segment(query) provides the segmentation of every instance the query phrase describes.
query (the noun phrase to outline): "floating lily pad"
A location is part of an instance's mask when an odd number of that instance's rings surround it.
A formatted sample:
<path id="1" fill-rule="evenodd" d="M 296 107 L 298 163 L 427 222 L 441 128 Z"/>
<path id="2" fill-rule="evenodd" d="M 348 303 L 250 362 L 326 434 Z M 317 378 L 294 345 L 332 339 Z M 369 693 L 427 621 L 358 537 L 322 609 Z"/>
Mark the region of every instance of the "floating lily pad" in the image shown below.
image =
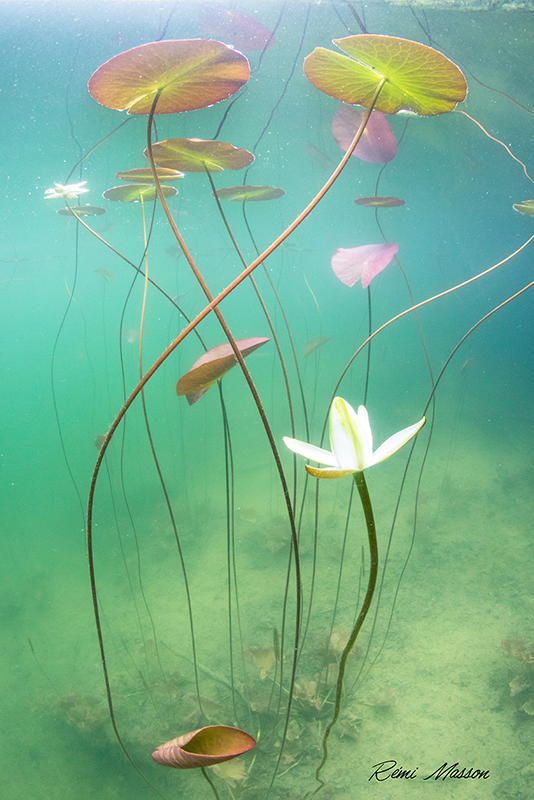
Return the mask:
<path id="1" fill-rule="evenodd" d="M 285 191 L 279 188 L 270 186 L 264 186 L 247 185 L 241 186 L 221 188 L 212 194 L 220 199 L 239 201 L 263 201 L 280 198 L 285 195 Z"/>
<path id="2" fill-rule="evenodd" d="M 196 402 L 216 381 L 220 379 L 233 367 L 238 363 L 230 343 L 224 343 L 209 350 L 195 362 L 189 372 L 179 379 L 176 389 L 177 396 L 185 395 L 190 405 Z M 255 337 L 236 341 L 237 346 L 244 357 L 270 340 L 264 337 Z"/>
<path id="3" fill-rule="evenodd" d="M 248 81 L 250 70 L 248 59 L 242 53 L 218 41 L 202 39 L 187 39 L 154 42 L 138 46 L 115 56 L 98 68 L 89 80 L 88 88 L 91 95 L 100 105 L 134 114 L 148 114 L 158 91 L 159 93 L 155 114 L 173 113 L 203 108 L 228 98 Z"/>
<path id="4" fill-rule="evenodd" d="M 152 148 L 154 159 L 159 166 L 169 168 L 182 170 L 186 172 L 204 172 L 206 167 L 210 172 L 219 172 L 225 169 L 238 170 L 250 165 L 254 160 L 254 155 L 247 150 L 235 147 L 229 143 L 195 138 L 189 139 L 183 138 L 181 139 L 170 139 L 155 143 Z M 148 153 L 146 149 L 144 153 L 148 159 Z"/>
<path id="5" fill-rule="evenodd" d="M 534 215 L 534 200 L 526 200 L 519 204 L 514 204 L 513 206 L 514 210 L 527 215 Z"/>
<path id="6" fill-rule="evenodd" d="M 364 197 L 356 199 L 354 202 L 359 205 L 369 207 L 396 207 L 404 205 L 406 201 L 399 198 L 387 196 L 384 197 L 380 196 L 372 196 L 370 197 Z"/>
<path id="7" fill-rule="evenodd" d="M 65 207 L 58 209 L 56 213 L 67 216 L 97 216 L 106 213 L 106 209 L 100 207 L 90 206 L 72 206 L 69 208 Z"/>
<path id="8" fill-rule="evenodd" d="M 157 196 L 156 187 L 142 184 L 136 184 L 122 185 L 110 188 L 103 193 L 103 197 L 112 201 L 118 201 L 124 203 L 139 202 L 142 197 L 143 202 L 151 202 L 155 200 Z M 177 194 L 177 190 L 173 187 L 165 185 L 161 187 L 164 197 L 168 197 Z"/>
<path id="9" fill-rule="evenodd" d="M 154 184 L 154 179 L 152 171 L 149 166 L 117 173 L 115 177 L 119 178 L 122 180 L 137 183 L 145 183 Z M 184 173 L 174 169 L 157 168 L 156 171 L 160 183 L 173 181 L 184 177 Z"/>
<path id="10" fill-rule="evenodd" d="M 317 89 L 344 102 L 369 107 L 381 79 L 387 78 L 374 107 L 378 110 L 391 115 L 401 110 L 411 111 L 419 115 L 437 115 L 450 111 L 466 97 L 467 86 L 463 73 L 456 65 L 442 54 L 430 47 L 410 40 L 388 36 L 364 34 L 337 39 L 333 42 L 350 57 L 322 48 L 317 48 L 305 59 L 304 70 L 307 78 Z"/>

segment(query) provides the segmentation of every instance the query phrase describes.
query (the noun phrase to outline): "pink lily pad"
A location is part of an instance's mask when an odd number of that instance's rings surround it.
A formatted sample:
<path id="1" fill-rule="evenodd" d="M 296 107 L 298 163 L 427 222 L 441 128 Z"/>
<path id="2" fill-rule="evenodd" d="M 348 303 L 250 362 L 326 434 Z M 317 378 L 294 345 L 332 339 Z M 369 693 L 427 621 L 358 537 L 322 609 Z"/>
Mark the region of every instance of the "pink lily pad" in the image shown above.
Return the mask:
<path id="1" fill-rule="evenodd" d="M 221 379 L 224 375 L 238 363 L 230 343 L 224 343 L 209 350 L 195 362 L 190 370 L 177 383 L 176 392 L 179 397 L 185 395 L 190 406 L 196 402 L 216 381 Z M 265 337 L 257 337 L 235 341 L 244 358 L 265 343 L 270 339 Z"/>
<path id="2" fill-rule="evenodd" d="M 395 157 L 397 144 L 395 137 L 386 116 L 381 111 L 373 111 L 366 126 L 361 139 L 353 152 L 353 156 L 370 163 L 387 163 Z M 366 109 L 358 108 L 343 103 L 334 116 L 332 124 L 332 133 L 337 143 L 342 150 L 347 151 L 360 125 Z"/>
<path id="3" fill-rule="evenodd" d="M 347 286 L 352 287 L 360 278 L 363 289 L 367 287 L 375 276 L 387 266 L 399 249 L 398 244 L 382 244 L 366 245 L 353 248 L 339 248 L 334 255 L 331 262 L 332 268 L 337 277 Z"/>
<path id="4" fill-rule="evenodd" d="M 217 6 L 205 5 L 200 8 L 198 19 L 201 30 L 209 36 L 223 41 L 242 51 L 247 52 L 261 50 L 267 45 L 272 46 L 276 40 L 269 29 L 252 17 L 237 10 Z"/>

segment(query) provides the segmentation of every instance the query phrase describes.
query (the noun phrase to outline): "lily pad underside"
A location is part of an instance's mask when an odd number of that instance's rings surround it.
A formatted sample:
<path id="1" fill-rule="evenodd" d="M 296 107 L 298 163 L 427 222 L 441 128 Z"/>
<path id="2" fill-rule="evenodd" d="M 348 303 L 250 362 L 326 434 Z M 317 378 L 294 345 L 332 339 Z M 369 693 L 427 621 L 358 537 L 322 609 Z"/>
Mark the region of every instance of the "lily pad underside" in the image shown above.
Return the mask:
<path id="1" fill-rule="evenodd" d="M 317 48 L 305 59 L 304 70 L 307 78 L 319 90 L 349 104 L 358 104 L 368 108 L 381 80 L 386 81 L 373 108 L 388 114 L 393 114 L 403 110 L 426 116 L 446 113 L 454 109 L 457 104 L 465 99 L 467 86 L 464 75 L 458 67 L 445 56 L 432 48 L 414 41 L 390 36 L 365 34 L 346 37 L 333 42 L 348 55 L 342 55 L 321 47 Z"/>
<path id="2" fill-rule="evenodd" d="M 152 147 L 154 159 L 158 166 L 189 172 L 204 172 L 206 168 L 211 172 L 219 172 L 225 169 L 238 170 L 250 165 L 254 160 L 254 155 L 245 149 L 235 147 L 229 143 L 212 140 L 178 138 L 165 140 L 155 143 Z M 148 159 L 148 151 L 145 150 L 144 154 Z"/>
<path id="3" fill-rule="evenodd" d="M 145 183 L 137 184 L 122 185 L 110 188 L 103 193 L 103 197 L 109 200 L 125 203 L 140 202 L 138 201 L 149 202 L 153 202 L 157 196 L 157 191 L 155 186 L 148 186 Z M 164 197 L 168 197 L 177 194 L 177 190 L 173 187 L 165 185 L 161 187 Z"/>
<path id="4" fill-rule="evenodd" d="M 285 191 L 279 188 L 271 186 L 247 185 L 241 186 L 229 187 L 218 189 L 213 195 L 220 199 L 236 201 L 264 201 L 273 199 L 277 199 L 285 195 Z"/>
<path id="5" fill-rule="evenodd" d="M 116 173 L 115 177 L 128 182 L 154 184 L 154 179 L 151 167 L 143 167 L 141 168 L 128 170 L 123 172 Z M 184 177 L 184 173 L 174 169 L 157 168 L 156 172 L 160 183 L 173 181 Z"/>
<path id="6" fill-rule="evenodd" d="M 89 80 L 88 87 L 91 96 L 103 106 L 133 114 L 149 114 L 158 92 L 159 96 L 155 110 L 156 114 L 174 113 L 202 108 L 224 100 L 240 89 L 248 81 L 250 70 L 248 59 L 242 53 L 216 40 L 198 39 L 187 39 L 153 42 L 130 49 L 113 57 L 98 68 Z"/>
<path id="7" fill-rule="evenodd" d="M 92 206 L 86 205 L 88 206 L 70 206 L 70 208 L 65 207 L 58 209 L 56 213 L 67 216 L 97 216 L 106 213 L 106 209 L 99 207 Z"/>
<path id="8" fill-rule="evenodd" d="M 188 373 L 181 377 L 176 386 L 176 394 L 187 398 L 189 405 L 194 404 L 216 381 L 221 379 L 224 375 L 238 363 L 230 343 L 224 343 L 210 349 L 194 363 Z M 239 340 L 236 340 L 236 344 L 244 358 L 270 340 L 264 336 Z"/>

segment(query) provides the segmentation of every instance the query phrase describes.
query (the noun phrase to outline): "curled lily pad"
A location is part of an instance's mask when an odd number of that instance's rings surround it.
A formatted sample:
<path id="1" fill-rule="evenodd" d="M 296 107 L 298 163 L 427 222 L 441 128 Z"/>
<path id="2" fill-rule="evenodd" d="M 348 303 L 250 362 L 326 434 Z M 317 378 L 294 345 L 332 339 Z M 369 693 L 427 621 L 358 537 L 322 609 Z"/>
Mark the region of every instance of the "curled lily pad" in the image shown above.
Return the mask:
<path id="1" fill-rule="evenodd" d="M 103 193 L 103 197 L 112 201 L 118 201 L 124 203 L 138 202 L 142 200 L 145 202 L 151 202 L 155 200 L 157 196 L 156 187 L 142 184 L 134 184 L 122 185 L 110 188 Z M 163 185 L 161 188 L 165 197 L 169 197 L 178 193 L 174 187 Z"/>
<path id="2" fill-rule="evenodd" d="M 229 187 L 218 189 L 213 195 L 221 199 L 237 201 L 262 201 L 280 198 L 285 195 L 285 191 L 277 187 L 267 186 L 246 185 L 242 186 Z"/>
<path id="3" fill-rule="evenodd" d="M 195 362 L 190 370 L 177 383 L 176 392 L 179 397 L 185 395 L 190 406 L 196 402 L 216 381 L 220 379 L 233 367 L 238 363 L 230 343 L 224 343 L 209 350 Z M 260 337 L 236 340 L 236 344 L 241 353 L 245 357 L 267 342 L 270 338 Z"/>
<path id="4" fill-rule="evenodd" d="M 437 115 L 450 111 L 466 97 L 467 85 L 461 70 L 445 56 L 431 47 L 402 38 L 382 35 L 362 34 L 334 40 L 335 44 L 348 55 L 342 55 L 324 48 L 317 48 L 305 59 L 304 70 L 307 78 L 317 89 L 344 102 L 369 107 L 381 80 L 385 78 L 385 83 L 374 106 L 378 110 L 391 115 L 401 110 L 411 111 L 419 115 Z"/>
<path id="5" fill-rule="evenodd" d="M 235 147 L 231 144 L 214 140 L 206 140 L 195 138 L 182 138 L 180 139 L 170 139 L 155 143 L 152 147 L 154 159 L 158 166 L 182 170 L 186 172 L 204 172 L 206 167 L 210 172 L 219 172 L 225 169 L 238 170 L 250 165 L 254 160 L 254 155 L 247 150 Z M 148 158 L 148 153 L 146 149 L 144 155 Z"/>
<path id="6" fill-rule="evenodd" d="M 186 39 L 154 42 L 138 46 L 115 56 L 98 68 L 89 80 L 88 88 L 91 95 L 100 105 L 134 114 L 148 114 L 159 92 L 155 114 L 173 113 L 203 108 L 226 99 L 238 90 L 249 78 L 250 68 L 248 60 L 242 53 L 218 41 L 202 39 Z"/>
<path id="7" fill-rule="evenodd" d="M 356 199 L 354 202 L 359 205 L 369 207 L 396 207 L 404 205 L 406 201 L 399 198 L 387 196 L 372 196 L 370 197 L 364 197 Z"/>
<path id="8" fill-rule="evenodd" d="M 513 204 L 514 210 L 527 215 L 534 215 L 534 200 L 526 200 L 519 204 Z"/>
<path id="9" fill-rule="evenodd" d="M 161 745 L 152 754 L 152 758 L 161 765 L 180 769 L 186 769 L 210 766 L 230 760 L 252 749 L 256 744 L 254 738 L 245 732 L 237 728 L 221 725 L 212 725 L 187 733 Z"/>
<path id="10" fill-rule="evenodd" d="M 97 216 L 106 213 L 106 209 L 99 207 L 92 206 L 86 205 L 88 206 L 72 206 L 69 208 L 65 207 L 58 209 L 56 213 L 67 216 Z"/>
<path id="11" fill-rule="evenodd" d="M 154 179 L 152 171 L 149 166 L 117 173 L 115 177 L 125 181 L 137 183 L 145 183 L 154 184 Z M 184 173 L 174 169 L 157 168 L 156 170 L 159 181 L 162 183 L 176 180 L 184 177 Z"/>

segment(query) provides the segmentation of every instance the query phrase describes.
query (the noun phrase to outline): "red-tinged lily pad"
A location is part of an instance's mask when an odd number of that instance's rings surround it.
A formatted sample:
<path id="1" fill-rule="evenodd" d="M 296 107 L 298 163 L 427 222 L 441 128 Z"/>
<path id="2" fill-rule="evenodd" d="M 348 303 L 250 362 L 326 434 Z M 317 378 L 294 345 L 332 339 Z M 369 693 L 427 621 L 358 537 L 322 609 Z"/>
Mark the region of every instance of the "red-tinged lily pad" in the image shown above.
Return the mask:
<path id="1" fill-rule="evenodd" d="M 224 343 L 209 350 L 195 362 L 189 372 L 179 379 L 176 389 L 177 396 L 185 395 L 190 405 L 196 402 L 215 382 L 221 378 L 238 363 L 230 343 Z M 270 338 L 260 337 L 236 340 L 237 347 L 245 357 L 267 342 Z"/>
<path id="2" fill-rule="evenodd" d="M 150 167 L 139 168 L 117 173 L 115 177 L 128 182 L 154 184 L 154 177 Z M 156 168 L 158 180 L 162 183 L 176 180 L 184 177 L 184 173 L 174 169 Z"/>
<path id="3" fill-rule="evenodd" d="M 527 215 L 534 215 L 534 200 L 526 200 L 519 204 L 513 204 L 514 210 Z"/>
<path id="4" fill-rule="evenodd" d="M 106 213 L 106 209 L 100 207 L 90 206 L 70 206 L 70 208 L 65 207 L 58 209 L 56 213 L 67 216 L 97 216 Z"/>
<path id="5" fill-rule="evenodd" d="M 198 19 L 201 30 L 206 34 L 222 40 L 245 52 L 261 50 L 267 45 L 272 46 L 276 40 L 271 31 L 252 17 L 234 9 L 222 8 L 218 6 L 204 5 L 199 12 Z"/>
<path id="6" fill-rule="evenodd" d="M 378 110 L 388 114 L 393 114 L 401 110 L 411 111 L 419 115 L 437 115 L 451 111 L 460 102 L 464 100 L 467 92 L 467 85 L 462 72 L 455 64 L 442 54 L 428 46 L 402 38 L 381 35 L 363 34 L 338 39 L 333 41 L 347 56 L 322 48 L 317 48 L 305 59 L 304 70 L 307 78 L 319 90 L 349 104 L 358 104 L 368 108 L 381 80 L 385 78 L 385 83 L 374 106 Z"/>
<path id="7" fill-rule="evenodd" d="M 142 202 L 151 202 L 155 200 L 157 196 L 157 191 L 155 186 L 148 186 L 144 183 L 137 184 L 122 185 L 110 188 L 103 193 L 103 197 L 109 200 L 125 203 L 139 202 L 142 198 Z M 161 189 L 165 197 L 169 197 L 178 193 L 174 187 L 163 185 Z"/>
<path id="8" fill-rule="evenodd" d="M 100 105 L 134 114 L 148 114 L 159 92 L 155 114 L 175 113 L 207 107 L 228 98 L 248 81 L 250 70 L 248 59 L 242 53 L 218 41 L 202 39 L 185 39 L 154 42 L 138 46 L 115 56 L 98 68 L 89 80 L 88 88 L 91 95 Z"/>
<path id="9" fill-rule="evenodd" d="M 246 185 L 240 186 L 222 188 L 211 194 L 220 199 L 236 201 L 263 201 L 277 199 L 285 195 L 285 191 L 277 187 L 267 186 Z"/>
<path id="10" fill-rule="evenodd" d="M 364 197 L 356 199 L 354 202 L 359 205 L 367 207 L 377 207 L 381 208 L 390 207 L 396 207 L 404 205 L 406 201 L 399 198 L 388 196 L 373 196 L 369 197 Z"/>
<path id="11" fill-rule="evenodd" d="M 161 167 L 183 170 L 185 172 L 204 172 L 206 168 L 211 172 L 219 172 L 225 169 L 238 170 L 250 165 L 254 160 L 254 155 L 244 148 L 237 148 L 231 144 L 214 140 L 206 140 L 195 138 L 183 139 L 170 139 L 155 143 L 152 147 L 154 161 Z M 144 154 L 148 159 L 148 151 L 145 150 Z"/>
<path id="12" fill-rule="evenodd" d="M 152 754 L 153 760 L 162 765 L 179 769 L 186 769 L 210 766 L 230 760 L 252 749 L 256 744 L 254 738 L 242 730 L 230 726 L 218 725 L 214 725 L 201 728 L 178 737 L 158 747 Z"/>
<path id="13" fill-rule="evenodd" d="M 399 248 L 397 244 L 379 244 L 377 245 L 366 245 L 348 249 L 339 248 L 334 255 L 331 262 L 332 268 L 337 277 L 347 286 L 352 287 L 360 278 L 363 289 L 367 287 L 373 278 L 388 265 Z"/>
<path id="14" fill-rule="evenodd" d="M 373 111 L 358 144 L 351 155 L 369 163 L 387 163 L 396 156 L 397 143 L 391 127 L 384 114 L 379 111 Z M 353 140 L 362 122 L 365 111 L 343 103 L 334 116 L 332 124 L 332 132 L 338 146 L 346 152 Z"/>

